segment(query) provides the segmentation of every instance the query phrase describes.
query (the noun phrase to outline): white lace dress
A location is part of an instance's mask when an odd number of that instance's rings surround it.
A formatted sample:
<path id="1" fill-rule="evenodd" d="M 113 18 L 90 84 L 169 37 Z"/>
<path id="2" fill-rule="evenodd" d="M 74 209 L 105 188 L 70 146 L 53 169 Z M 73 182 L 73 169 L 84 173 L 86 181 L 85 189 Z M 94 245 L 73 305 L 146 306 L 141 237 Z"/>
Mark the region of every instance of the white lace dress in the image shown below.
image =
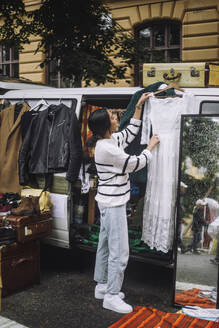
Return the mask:
<path id="1" fill-rule="evenodd" d="M 193 114 L 196 109 L 195 102 L 195 97 L 191 94 L 185 93 L 182 98 L 157 98 L 152 95 L 149 99 L 145 112 L 152 125 L 153 133 L 159 134 L 160 144 L 152 150 L 152 159 L 148 168 L 148 177 L 144 203 L 143 218 L 142 239 L 151 249 L 155 248 L 160 251 L 166 253 L 171 249 L 173 240 L 174 228 L 175 206 L 177 190 L 178 176 L 179 150 L 181 114 Z M 141 143 L 145 143 L 144 136 L 144 131 L 143 131 Z M 144 117 L 143 119 L 143 129 L 144 130 Z"/>

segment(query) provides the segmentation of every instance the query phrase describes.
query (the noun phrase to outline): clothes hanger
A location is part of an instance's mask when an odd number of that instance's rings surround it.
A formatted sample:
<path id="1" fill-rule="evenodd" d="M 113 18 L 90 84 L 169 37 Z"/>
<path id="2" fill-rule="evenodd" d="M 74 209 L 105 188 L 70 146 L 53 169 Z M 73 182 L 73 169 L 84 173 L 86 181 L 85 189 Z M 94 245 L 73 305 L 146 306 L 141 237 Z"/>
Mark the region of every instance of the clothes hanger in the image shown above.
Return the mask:
<path id="1" fill-rule="evenodd" d="M 47 108 L 49 105 L 46 100 L 45 101 L 43 97 L 37 104 L 30 109 L 30 111 L 41 111 Z"/>
<path id="2" fill-rule="evenodd" d="M 16 101 L 15 107 L 15 111 L 20 112 L 24 104 L 25 103 L 29 104 L 25 101 L 24 96 L 23 99 L 17 102 Z"/>
<path id="3" fill-rule="evenodd" d="M 0 112 L 11 105 L 11 103 L 8 99 L 4 98 L 3 97 L 1 102 L 0 100 Z"/>
<path id="4" fill-rule="evenodd" d="M 171 83 L 166 87 L 160 90 L 154 92 L 154 93 L 152 94 L 157 95 L 169 89 L 173 89 L 172 88 L 182 92 L 184 92 L 184 89 L 180 88 L 176 83 L 173 82 Z M 170 97 L 172 96 L 168 96 L 166 97 Z M 180 96 L 178 95 L 177 95 L 175 96 Z"/>

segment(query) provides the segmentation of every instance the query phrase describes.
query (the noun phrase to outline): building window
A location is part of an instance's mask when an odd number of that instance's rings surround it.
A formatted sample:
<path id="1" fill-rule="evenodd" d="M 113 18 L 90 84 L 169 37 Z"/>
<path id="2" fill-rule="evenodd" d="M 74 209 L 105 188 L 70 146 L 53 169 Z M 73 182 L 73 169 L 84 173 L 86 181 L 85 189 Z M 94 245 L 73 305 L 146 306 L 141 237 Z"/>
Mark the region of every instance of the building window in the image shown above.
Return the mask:
<path id="1" fill-rule="evenodd" d="M 19 53 L 17 49 L 15 48 L 11 48 L 7 46 L 3 45 L 4 46 L 0 46 L 0 74 L 4 76 L 15 78 L 18 78 L 19 76 Z"/>
<path id="2" fill-rule="evenodd" d="M 139 26 L 135 31 L 135 35 L 138 41 L 138 45 L 141 56 L 141 63 L 163 63 L 168 62 L 172 63 L 181 61 L 181 24 L 179 21 L 167 20 L 169 21 L 160 20 L 156 20 L 156 21 L 146 24 Z M 136 73 L 141 71 L 141 66 L 137 68 Z"/>
<path id="3" fill-rule="evenodd" d="M 50 86 L 58 88 L 67 88 L 72 87 L 72 81 L 69 79 L 65 79 L 61 76 L 60 72 L 57 72 L 57 63 L 54 61 L 52 61 L 48 64 L 47 69 L 47 84 Z"/>

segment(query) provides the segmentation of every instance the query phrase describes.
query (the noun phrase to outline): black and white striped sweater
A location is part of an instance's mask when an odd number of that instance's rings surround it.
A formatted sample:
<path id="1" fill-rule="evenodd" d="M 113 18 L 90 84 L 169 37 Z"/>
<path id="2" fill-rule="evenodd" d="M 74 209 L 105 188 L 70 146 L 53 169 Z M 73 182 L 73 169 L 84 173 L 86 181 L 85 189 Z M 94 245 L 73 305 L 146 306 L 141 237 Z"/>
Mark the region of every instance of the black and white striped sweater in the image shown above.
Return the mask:
<path id="1" fill-rule="evenodd" d="M 137 171 L 143 168 L 151 158 L 152 156 L 149 150 L 144 149 L 139 156 L 126 154 L 124 150 L 132 141 L 138 133 L 141 121 L 132 118 L 129 125 L 123 130 L 121 132 L 113 133 L 110 139 L 102 139 L 97 142 L 95 149 L 95 161 L 98 177 L 98 188 L 96 198 L 95 196 L 96 201 L 107 207 L 119 206 L 124 204 L 130 199 L 130 188 L 129 173 Z"/>

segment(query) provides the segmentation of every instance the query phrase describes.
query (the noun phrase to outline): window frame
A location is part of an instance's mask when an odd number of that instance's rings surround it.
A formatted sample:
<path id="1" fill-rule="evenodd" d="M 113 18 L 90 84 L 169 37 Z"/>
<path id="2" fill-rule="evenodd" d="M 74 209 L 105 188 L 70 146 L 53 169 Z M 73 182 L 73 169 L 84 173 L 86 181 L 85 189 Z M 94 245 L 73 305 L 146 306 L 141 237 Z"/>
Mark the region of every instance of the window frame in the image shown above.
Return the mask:
<path id="1" fill-rule="evenodd" d="M 9 51 L 9 60 L 4 60 L 2 55 L 3 51 L 3 47 L 6 47 L 6 45 L 0 45 L 0 68 L 2 71 L 2 75 L 5 76 L 12 78 L 19 78 L 19 51 L 18 54 L 18 59 L 14 59 L 14 54 L 15 48 L 13 47 L 8 47 Z M 4 73 L 4 65 L 9 65 L 9 76 Z M 15 72 L 14 67 L 17 63 L 18 67 L 18 74 L 16 77 L 14 73 Z"/>
<path id="2" fill-rule="evenodd" d="M 182 58 L 182 25 L 181 21 L 177 20 L 167 19 L 155 19 L 157 20 L 149 21 L 145 22 L 136 26 L 134 32 L 135 39 L 138 39 L 140 31 L 146 28 L 151 28 L 150 43 L 150 47 L 146 48 L 155 51 L 164 51 L 165 59 L 166 63 L 170 62 L 169 59 L 169 54 L 170 50 L 179 49 L 180 55 L 179 62 L 181 62 Z M 164 42 L 164 46 L 158 46 L 154 47 L 153 43 L 154 37 L 154 32 L 153 27 L 158 25 L 160 24 L 165 25 Z M 180 35 L 179 36 L 179 45 L 170 45 L 168 44 L 170 29 L 171 25 L 175 25 L 174 24 L 178 26 Z M 138 64 L 140 65 L 135 65 L 134 70 L 134 82 L 135 86 L 142 86 L 142 82 L 143 64 Z M 154 61 L 150 60 L 150 63 L 156 63 L 156 61 Z"/>
<path id="3" fill-rule="evenodd" d="M 218 115 L 219 113 L 219 100 L 203 100 L 200 102 L 199 113 L 199 114 L 208 115 Z M 209 112 L 207 111 L 206 113 L 205 108 L 205 106 L 203 106 L 208 104 L 213 105 L 215 104 L 217 106 L 218 110 L 217 114 L 216 112 L 215 114 L 213 110 L 212 112 L 209 108 Z"/>

